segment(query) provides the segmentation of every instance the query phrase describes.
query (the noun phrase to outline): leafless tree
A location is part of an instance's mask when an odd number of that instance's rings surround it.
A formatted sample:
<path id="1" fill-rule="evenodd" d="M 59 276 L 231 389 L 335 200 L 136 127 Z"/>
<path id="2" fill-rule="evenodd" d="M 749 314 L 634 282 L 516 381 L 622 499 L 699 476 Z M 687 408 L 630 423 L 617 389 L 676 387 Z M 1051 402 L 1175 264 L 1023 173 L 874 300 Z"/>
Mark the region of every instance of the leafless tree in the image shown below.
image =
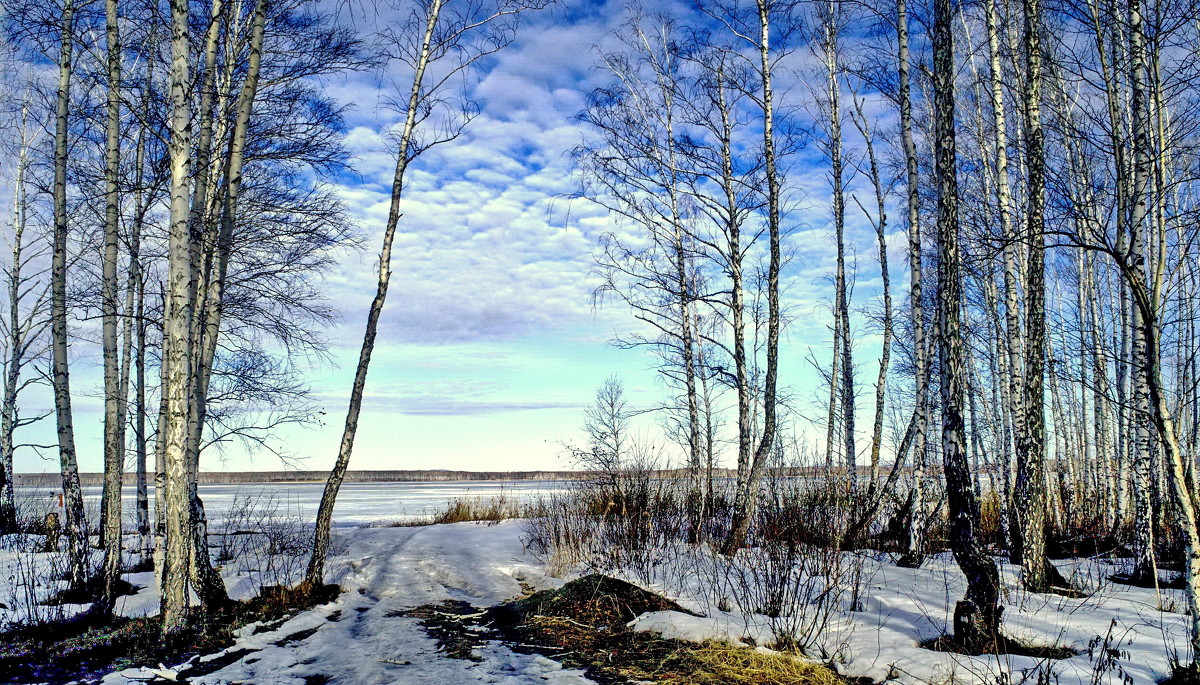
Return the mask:
<path id="1" fill-rule="evenodd" d="M 933 44 L 933 120 L 935 157 L 934 180 L 937 189 L 938 303 L 942 450 L 950 517 L 951 549 L 967 580 L 966 596 L 956 605 L 953 622 L 954 640 L 970 651 L 985 651 L 998 643 L 1001 608 L 999 604 L 999 575 L 994 561 L 988 557 L 978 537 L 979 509 L 966 450 L 967 434 L 965 397 L 967 373 L 961 324 L 963 298 L 960 250 L 955 118 L 955 51 L 952 27 L 954 18 L 951 0 L 935 0 L 931 37 Z"/>
<path id="2" fill-rule="evenodd" d="M 322 585 L 329 545 L 333 508 L 352 453 L 371 358 L 390 279 L 392 246 L 400 217 L 400 206 L 408 166 L 431 147 L 455 140 L 475 113 L 469 104 L 446 111 L 445 91 L 457 76 L 467 75 L 477 61 L 500 50 L 512 42 L 522 13 L 547 7 L 547 0 L 501 0 L 497 3 L 473 0 L 448 9 L 444 0 L 421 0 L 415 3 L 408 20 L 400 29 L 388 32 L 386 36 L 394 51 L 392 58 L 412 70 L 411 88 L 404 106 L 404 124 L 398 135 L 397 161 L 392 182 L 390 207 L 383 233 L 376 293 L 369 308 L 364 337 L 351 390 L 346 420 L 337 458 L 323 493 L 317 516 L 312 554 L 306 572 L 305 582 L 310 588 Z M 435 62 L 441 68 L 426 81 L 427 70 Z"/>

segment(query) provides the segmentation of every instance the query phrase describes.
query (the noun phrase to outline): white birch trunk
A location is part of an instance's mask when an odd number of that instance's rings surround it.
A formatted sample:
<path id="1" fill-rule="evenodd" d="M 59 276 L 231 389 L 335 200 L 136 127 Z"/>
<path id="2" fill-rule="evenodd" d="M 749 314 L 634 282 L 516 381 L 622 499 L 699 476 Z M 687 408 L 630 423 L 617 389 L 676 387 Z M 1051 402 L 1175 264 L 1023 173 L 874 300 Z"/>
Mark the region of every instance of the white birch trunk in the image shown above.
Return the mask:
<path id="1" fill-rule="evenodd" d="M 81 587 L 88 579 L 88 533 L 79 479 L 70 394 L 67 321 L 67 271 L 68 255 L 67 180 L 70 86 L 73 71 L 74 23 L 76 8 L 73 0 L 68 0 L 62 15 L 58 86 L 55 123 L 53 205 L 54 240 L 51 274 L 51 322 L 52 382 L 54 394 L 60 468 L 62 479 L 65 526 L 69 547 L 71 582 L 74 587 Z"/>
<path id="2" fill-rule="evenodd" d="M 444 0 L 432 0 L 427 9 L 425 29 L 414 71 L 404 126 L 400 136 L 388 215 L 379 258 L 377 290 L 368 313 L 365 332 L 354 379 L 342 438 L 336 463 L 326 483 L 318 511 L 312 551 L 306 573 L 305 584 L 312 589 L 324 584 L 324 568 L 330 541 L 333 507 L 351 457 L 379 320 L 386 298 L 391 272 L 392 245 L 400 217 L 400 202 L 404 188 L 405 174 L 409 161 L 409 150 L 417 124 L 418 108 L 421 102 L 425 71 L 430 61 L 430 52 Z"/>
<path id="3" fill-rule="evenodd" d="M 164 409 L 162 423 L 164 549 L 163 553 L 160 612 L 164 638 L 178 633 L 188 626 L 188 593 L 189 551 L 192 533 L 188 497 L 188 424 L 192 351 L 190 343 L 194 304 L 191 291 L 193 245 L 189 228 L 191 157 L 191 135 L 189 8 L 187 0 L 171 0 L 171 58 L 168 76 L 170 103 L 168 154 L 171 173 L 166 314 L 164 318 L 163 389 Z"/>

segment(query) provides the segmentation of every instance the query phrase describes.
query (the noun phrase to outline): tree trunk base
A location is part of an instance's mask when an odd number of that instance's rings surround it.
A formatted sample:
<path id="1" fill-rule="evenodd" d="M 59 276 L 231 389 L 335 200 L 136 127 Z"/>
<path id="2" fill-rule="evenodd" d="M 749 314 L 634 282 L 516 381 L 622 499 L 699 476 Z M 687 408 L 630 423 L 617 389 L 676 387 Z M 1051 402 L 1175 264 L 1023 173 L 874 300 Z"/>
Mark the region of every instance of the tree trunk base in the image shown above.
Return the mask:
<path id="1" fill-rule="evenodd" d="M 1025 582 L 1026 589 L 1032 592 L 1056 594 L 1072 597 L 1083 595 L 1068 579 L 1064 577 L 1054 564 L 1047 558 L 1044 562 L 1042 574 L 1042 582 L 1036 586 Z"/>
<path id="2" fill-rule="evenodd" d="M 999 631 L 999 610 L 992 616 L 992 612 L 982 609 L 972 601 L 964 599 L 956 603 L 953 618 L 953 628 L 954 642 L 967 654 L 999 653 L 1002 641 Z"/>

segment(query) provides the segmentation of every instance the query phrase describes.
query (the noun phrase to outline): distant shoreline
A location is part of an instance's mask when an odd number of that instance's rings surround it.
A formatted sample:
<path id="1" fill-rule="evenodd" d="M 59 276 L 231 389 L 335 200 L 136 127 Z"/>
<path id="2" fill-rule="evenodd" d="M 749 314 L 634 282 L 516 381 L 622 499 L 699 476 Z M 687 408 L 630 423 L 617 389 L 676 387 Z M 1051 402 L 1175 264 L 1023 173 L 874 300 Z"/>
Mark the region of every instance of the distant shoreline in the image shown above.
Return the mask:
<path id="1" fill-rule="evenodd" d="M 594 476 L 593 472 L 574 470 L 488 471 L 421 470 L 360 470 L 346 472 L 344 483 L 384 483 L 395 482 L 416 483 L 486 481 L 562 481 L 581 480 Z M 201 472 L 198 477 L 198 483 L 211 485 L 268 483 L 283 484 L 318 484 L 326 482 L 328 471 L 283 471 Z M 61 488 L 61 476 L 56 472 L 15 474 L 15 486 Z M 800 466 L 767 469 L 766 475 L 804 477 L 829 475 L 828 471 L 820 467 Z M 667 479 L 689 477 L 686 469 L 653 470 L 653 477 Z M 80 473 L 82 486 L 99 486 L 103 484 L 103 473 Z M 728 468 L 713 468 L 712 477 L 719 479 L 736 478 L 736 471 Z M 870 466 L 859 466 L 859 477 L 870 476 Z M 124 482 L 125 486 L 133 485 L 133 474 L 126 471 Z M 911 467 L 905 467 L 907 473 Z"/>
<path id="2" fill-rule="evenodd" d="M 361 470 L 346 472 L 345 482 L 365 483 L 370 482 L 446 482 L 469 481 L 540 481 L 577 480 L 588 476 L 584 471 L 513 471 L 507 472 L 485 471 L 411 470 Z M 286 483 L 300 484 L 325 483 L 329 471 L 246 471 L 242 472 L 201 472 L 198 477 L 199 484 Z M 61 487 L 61 476 L 56 472 L 41 473 L 15 473 L 15 485 L 30 487 Z M 80 481 L 83 486 L 103 485 L 103 473 L 80 473 Z M 125 477 L 126 485 L 131 484 L 134 474 L 126 472 Z"/>

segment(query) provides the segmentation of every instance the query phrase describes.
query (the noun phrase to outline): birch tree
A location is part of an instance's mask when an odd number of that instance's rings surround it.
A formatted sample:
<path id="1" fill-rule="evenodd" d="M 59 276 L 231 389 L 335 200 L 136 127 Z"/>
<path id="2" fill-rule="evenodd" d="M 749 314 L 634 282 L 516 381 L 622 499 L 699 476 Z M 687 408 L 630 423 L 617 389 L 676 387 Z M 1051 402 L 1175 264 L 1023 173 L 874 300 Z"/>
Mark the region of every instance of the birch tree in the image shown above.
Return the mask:
<path id="1" fill-rule="evenodd" d="M 842 74 L 840 33 L 844 22 L 842 3 L 821 1 L 815 6 L 821 32 L 817 41 L 824 66 L 825 139 L 822 145 L 829 160 L 832 204 L 831 210 L 836 254 L 836 268 L 834 282 L 834 354 L 837 359 L 831 371 L 831 402 L 837 401 L 838 410 L 830 409 L 829 417 L 839 416 L 843 468 L 846 472 L 846 485 L 851 492 L 855 489 L 857 477 L 856 412 L 855 372 L 851 334 L 849 281 L 847 273 L 845 165 L 844 156 L 842 100 Z"/>
<path id="2" fill-rule="evenodd" d="M 52 383 L 54 394 L 60 470 L 62 476 L 65 526 L 69 548 L 71 582 L 73 587 L 82 587 L 89 578 L 87 527 L 80 484 L 72 413 L 69 371 L 67 317 L 68 313 L 67 290 L 68 242 L 67 176 L 71 95 L 71 85 L 74 69 L 75 0 L 66 0 L 60 22 L 60 35 L 53 149 L 53 245 L 51 279 L 51 323 Z"/>
<path id="3" fill-rule="evenodd" d="M 954 641 L 973 654 L 993 649 L 1000 639 L 999 575 L 995 564 L 987 555 L 978 538 L 979 510 L 966 449 L 965 394 L 967 373 L 961 324 L 962 310 L 962 286 L 956 157 L 953 10 L 952 0 L 935 0 L 931 35 L 933 46 L 933 82 L 934 180 L 937 190 L 937 241 L 939 253 L 937 298 L 939 311 L 938 349 L 941 364 L 940 389 L 942 412 L 942 451 L 950 518 L 950 545 L 955 558 L 967 581 L 966 595 L 956 605 L 953 618 Z"/>
<path id="4" fill-rule="evenodd" d="M 694 487 L 698 487 L 700 466 L 704 462 L 700 402 L 699 339 L 695 309 L 704 296 L 697 262 L 699 249 L 692 226 L 696 221 L 687 192 L 693 174 L 689 140 L 684 132 L 694 78 L 685 72 L 687 51 L 691 44 L 670 17 L 633 15 L 619 32 L 623 50 L 601 54 L 600 62 L 614 83 L 593 91 L 580 118 L 598 133 L 574 151 L 581 173 L 583 196 L 639 228 L 634 247 L 611 231 L 602 240 L 602 250 L 595 256 L 604 279 L 594 295 L 598 302 L 611 295 L 629 308 L 650 333 L 635 332 L 621 337 L 616 344 L 628 348 L 651 347 L 661 359 L 659 370 L 668 383 L 682 391 L 678 412 L 683 444 Z"/>
<path id="5" fill-rule="evenodd" d="M 29 169 L 37 137 L 30 111 L 32 104 L 31 93 L 27 89 L 21 98 L 19 119 L 16 123 L 17 135 L 12 186 L 11 211 L 5 236 L 10 248 L 10 258 L 3 271 L 3 283 L 7 305 L 0 323 L 3 334 L 3 356 L 0 367 L 3 372 L 3 403 L 0 407 L 0 534 L 17 532 L 19 523 L 15 497 L 14 457 L 18 447 L 18 430 L 41 419 L 44 415 L 22 415 L 19 400 L 23 392 L 40 378 L 29 373 L 29 367 L 36 363 L 45 351 L 46 307 L 48 294 L 43 272 L 35 267 L 44 253 L 42 242 L 29 225 Z"/>
<path id="6" fill-rule="evenodd" d="M 1063 579 L 1055 574 L 1045 555 L 1046 491 L 1045 455 L 1046 445 L 1044 390 L 1046 347 L 1045 274 L 1046 267 L 1045 210 L 1045 138 L 1041 118 L 1042 60 L 1042 12 L 1039 0 L 1023 0 L 1025 74 L 1023 100 L 1025 127 L 1027 186 L 1026 190 L 1025 235 L 1030 244 L 1025 286 L 1026 302 L 1026 322 L 1024 385 L 1021 403 L 1024 413 L 1023 428 L 1017 435 L 1017 469 L 1015 494 L 1021 540 L 1020 551 L 1024 582 L 1029 589 L 1039 592 L 1047 591 L 1052 584 L 1064 584 Z"/>
<path id="7" fill-rule="evenodd" d="M 548 6 L 548 0 L 502 0 L 494 5 L 483 1 L 470 0 L 457 7 L 446 9 L 446 0 L 417 0 L 409 23 L 393 35 L 398 60 L 411 70 L 412 78 L 398 140 L 388 215 L 384 227 L 379 257 L 376 293 L 369 308 L 363 340 L 350 393 L 346 418 L 335 464 L 326 483 L 317 514 L 313 546 L 304 581 L 308 588 L 322 585 L 331 532 L 333 509 L 353 451 L 368 373 L 380 319 L 387 295 L 391 272 L 392 245 L 401 216 L 400 205 L 405 186 L 405 175 L 410 164 L 433 146 L 449 142 L 458 137 L 473 116 L 469 109 L 449 113 L 440 132 L 427 120 L 443 102 L 442 95 L 457 76 L 467 73 L 476 62 L 497 52 L 510 43 L 523 13 Z M 426 82 L 426 73 L 432 62 L 441 69 Z"/>
<path id="8" fill-rule="evenodd" d="M 188 626 L 188 591 L 189 551 L 192 538 L 190 510 L 188 498 L 188 422 L 190 405 L 191 329 L 195 300 L 190 291 L 193 267 L 193 246 L 189 220 L 190 216 L 191 135 L 189 5 L 187 0 L 172 0 L 170 4 L 171 57 L 168 73 L 170 114 L 168 152 L 171 173 L 166 304 L 163 332 L 163 409 L 160 427 L 162 445 L 164 545 L 160 586 L 160 611 L 164 639 L 180 633 Z"/>
<path id="9" fill-rule="evenodd" d="M 907 0 L 896 0 L 898 105 L 905 174 L 905 202 L 907 226 L 909 273 L 909 304 L 916 389 L 912 425 L 912 450 L 914 455 L 913 504 L 906 552 L 898 562 L 901 566 L 916 567 L 924 560 L 927 508 L 925 497 L 926 444 L 929 422 L 928 390 L 930 377 L 929 346 L 926 340 L 924 305 L 922 244 L 920 208 L 920 179 L 912 109 L 911 62 Z"/>
<path id="10" fill-rule="evenodd" d="M 763 373 L 762 398 L 763 418 L 758 442 L 752 454 L 739 454 L 730 530 L 720 549 L 726 555 L 733 555 L 745 542 L 756 508 L 759 478 L 774 449 L 777 430 L 778 347 L 782 324 L 779 293 L 779 282 L 782 259 L 782 175 L 779 166 L 775 126 L 776 116 L 773 85 L 775 63 L 782 51 L 772 47 L 773 30 L 786 36 L 786 27 L 773 25 L 775 21 L 786 23 L 793 18 L 791 5 L 773 0 L 756 0 L 753 16 L 736 25 L 738 18 L 729 14 L 716 17 L 727 24 L 734 34 L 755 52 L 758 91 L 748 96 L 761 114 L 762 130 L 761 152 L 763 161 L 763 180 L 765 184 L 764 220 L 768 241 L 768 264 L 765 282 L 766 315 L 765 366 Z"/>
<path id="11" fill-rule="evenodd" d="M 121 102 L 121 49 L 118 4 L 117 0 L 105 0 L 107 89 L 105 128 L 104 195 L 104 239 L 102 259 L 102 339 L 104 370 L 104 482 L 102 522 L 105 551 L 98 597 L 92 608 L 97 614 L 107 617 L 112 611 L 120 578 L 122 557 L 122 487 L 125 456 L 126 392 L 122 389 L 118 343 L 118 311 L 119 203 L 118 176 L 120 172 Z"/>

